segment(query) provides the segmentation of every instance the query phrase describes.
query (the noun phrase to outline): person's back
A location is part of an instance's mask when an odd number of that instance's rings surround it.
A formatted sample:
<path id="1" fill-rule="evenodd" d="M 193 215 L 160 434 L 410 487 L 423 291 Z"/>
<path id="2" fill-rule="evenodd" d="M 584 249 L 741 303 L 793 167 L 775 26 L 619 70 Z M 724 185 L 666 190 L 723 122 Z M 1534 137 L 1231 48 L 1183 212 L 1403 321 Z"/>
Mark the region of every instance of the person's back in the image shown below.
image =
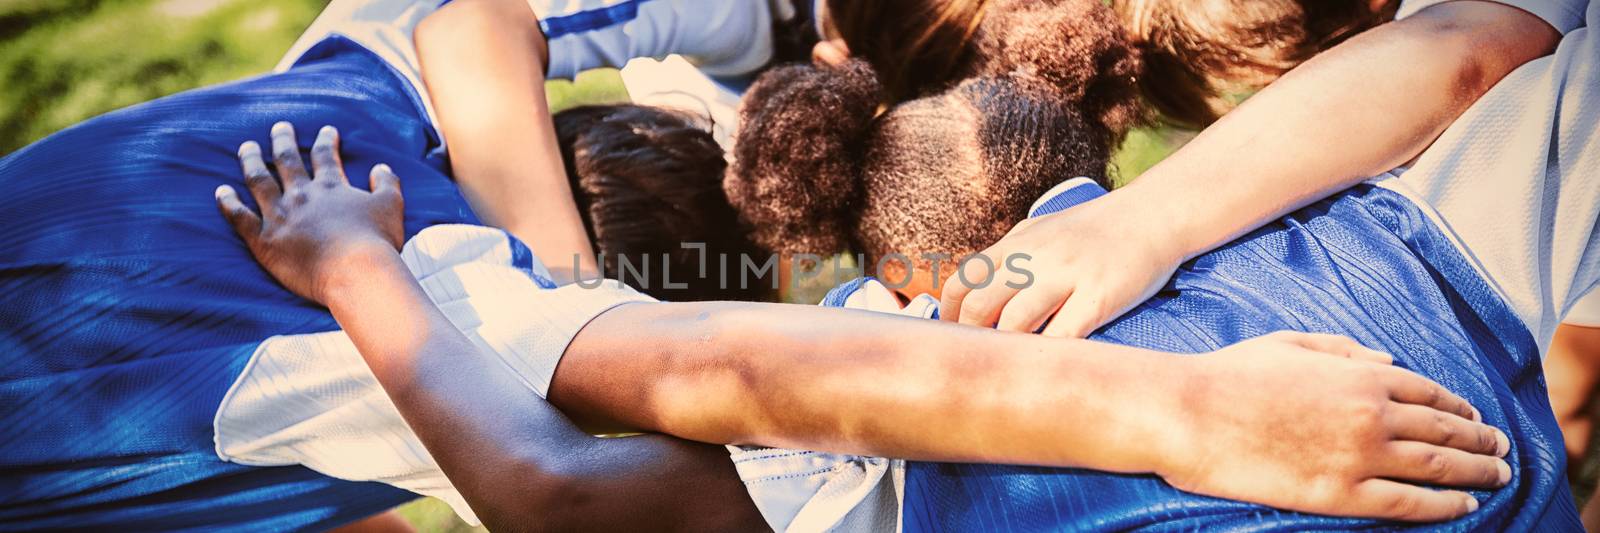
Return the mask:
<path id="1" fill-rule="evenodd" d="M 1564 455 L 1560 433 L 1547 404 L 1540 369 L 1540 352 L 1531 333 L 1418 207 L 1394 191 L 1364 185 L 1307 208 L 1185 265 L 1159 294 L 1090 337 L 1095 340 L 1176 352 L 1199 353 L 1282 329 L 1347 335 L 1364 345 L 1394 355 L 1396 363 L 1441 383 L 1479 408 L 1486 422 L 1506 430 L 1514 442 L 1507 458 L 1515 474 L 1505 489 L 1476 493 L 1482 508 L 1444 527 L 1493 530 L 1576 529 L 1577 516 L 1564 481 Z M 903 518 L 906 530 L 1124 530 L 1151 527 L 1166 530 L 1266 527 L 1288 530 L 1380 527 L 1380 522 L 1306 515 L 1186 493 L 1152 476 L 1129 476 L 1088 471 L 1009 466 L 912 463 L 907 466 Z M 1050 204 L 1052 212 L 1075 204 Z"/>
<path id="2" fill-rule="evenodd" d="M 218 213 L 208 190 L 240 181 L 235 149 L 242 140 L 259 139 L 280 119 L 334 125 L 346 134 L 342 160 L 358 181 L 380 160 L 405 175 L 407 235 L 438 223 L 476 221 L 437 157 L 427 157 L 436 142 L 413 101 L 381 61 L 336 39 L 288 72 L 182 93 L 99 117 L 0 159 L 0 302 L 0 323 L 8 324 L 0 346 L 0 442 L 6 452 L 0 460 L 0 522 L 23 529 L 62 528 L 167 529 L 228 526 L 251 529 L 326 528 L 386 509 L 415 496 L 380 484 L 342 482 L 302 468 L 257 468 L 221 462 L 214 449 L 211 420 L 225 391 L 258 343 L 273 335 L 330 330 L 338 327 L 327 311 L 288 292 L 260 270 Z M 283 503 L 268 510 L 265 500 Z"/>

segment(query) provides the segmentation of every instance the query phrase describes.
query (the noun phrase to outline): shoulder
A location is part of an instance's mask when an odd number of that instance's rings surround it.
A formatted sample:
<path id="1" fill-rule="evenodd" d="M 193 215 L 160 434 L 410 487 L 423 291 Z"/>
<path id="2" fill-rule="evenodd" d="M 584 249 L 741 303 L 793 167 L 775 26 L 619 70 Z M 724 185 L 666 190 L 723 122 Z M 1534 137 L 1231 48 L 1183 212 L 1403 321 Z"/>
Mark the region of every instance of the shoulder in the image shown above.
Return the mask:
<path id="1" fill-rule="evenodd" d="M 639 57 L 664 58 L 673 54 L 681 55 L 709 74 L 718 76 L 739 75 L 753 71 L 764 65 L 771 56 L 773 23 L 778 14 L 770 0 L 732 0 L 713 2 L 696 0 L 528 0 L 551 49 L 552 75 L 602 66 L 620 67 L 630 59 Z"/>
<path id="2" fill-rule="evenodd" d="M 1563 35 L 1585 25 L 1585 14 L 1590 0 L 1491 0 L 1497 3 L 1517 8 L 1534 15 L 1544 21 Z M 1404 0 L 1396 16 L 1397 20 L 1412 16 L 1426 8 L 1451 1 L 1452 0 Z"/>

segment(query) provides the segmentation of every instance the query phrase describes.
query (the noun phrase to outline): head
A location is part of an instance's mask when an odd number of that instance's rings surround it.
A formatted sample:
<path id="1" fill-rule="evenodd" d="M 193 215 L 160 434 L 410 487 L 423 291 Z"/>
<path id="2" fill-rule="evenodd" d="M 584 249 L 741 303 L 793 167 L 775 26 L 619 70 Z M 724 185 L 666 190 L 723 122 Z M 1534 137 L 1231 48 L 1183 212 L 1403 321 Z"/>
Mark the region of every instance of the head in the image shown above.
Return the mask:
<path id="1" fill-rule="evenodd" d="M 702 258 L 727 254 L 730 258 L 754 251 L 722 190 L 721 181 L 727 165 L 723 151 L 713 138 L 703 120 L 683 113 L 636 105 L 584 106 L 555 114 L 554 121 L 562 154 L 580 214 L 606 276 L 624 281 L 657 298 L 674 301 L 717 300 L 760 300 L 769 297 L 771 283 L 751 283 L 745 288 L 721 284 L 714 269 L 702 269 Z M 704 257 L 701 250 L 683 247 L 684 243 L 704 243 Z"/>
<path id="2" fill-rule="evenodd" d="M 953 271 L 954 261 L 990 246 L 1025 217 L 1030 203 L 1058 182 L 1078 176 L 1103 176 L 1112 146 L 1109 138 L 1090 123 L 1076 105 L 1047 82 L 1026 74 L 968 79 L 938 93 L 897 104 L 878 114 L 881 87 L 871 67 L 860 61 L 838 68 L 788 65 L 764 74 L 746 94 L 734 165 L 724 184 L 729 199 L 750 227 L 755 242 L 773 253 L 828 255 L 848 251 L 864 255 L 868 267 L 892 287 L 909 279 L 914 285 L 901 290 L 908 295 L 931 291 L 932 280 Z"/>
<path id="3" fill-rule="evenodd" d="M 883 86 L 882 100 L 891 104 L 947 90 L 964 79 L 1024 74 L 1050 85 L 1073 101 L 1090 125 L 1118 137 L 1141 118 L 1134 88 L 1140 64 L 1136 49 L 1129 44 L 1112 11 L 1100 0 L 890 0 L 869 2 L 828 0 L 825 21 L 849 55 L 869 63 L 877 72 Z"/>
<path id="4" fill-rule="evenodd" d="M 1228 107 L 1226 95 L 1257 89 L 1318 53 L 1358 33 L 1392 18 L 1399 3 L 1389 0 L 1115 0 L 1115 8 L 1131 39 L 1141 48 L 1145 66 L 1139 78 L 1140 89 L 1150 106 L 1167 121 L 1187 127 L 1202 127 L 1216 120 Z"/>

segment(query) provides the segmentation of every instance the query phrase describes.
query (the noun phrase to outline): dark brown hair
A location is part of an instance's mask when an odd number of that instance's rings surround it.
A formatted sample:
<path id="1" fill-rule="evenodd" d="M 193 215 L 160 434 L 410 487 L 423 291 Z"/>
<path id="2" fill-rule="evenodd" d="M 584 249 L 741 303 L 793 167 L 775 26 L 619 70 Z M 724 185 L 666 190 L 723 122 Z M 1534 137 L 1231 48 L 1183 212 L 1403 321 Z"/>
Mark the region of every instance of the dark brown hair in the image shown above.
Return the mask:
<path id="1" fill-rule="evenodd" d="M 988 0 L 828 0 L 826 4 L 832 25 L 846 43 L 852 54 L 865 60 L 879 72 L 885 87 L 884 93 L 892 102 L 914 97 L 920 92 L 938 89 L 957 75 L 957 71 L 971 61 L 971 44 L 987 10 Z"/>
<path id="2" fill-rule="evenodd" d="M 1028 74 L 1055 88 L 1076 104 L 1091 124 L 1117 139 L 1141 118 L 1135 83 L 1140 69 L 1139 55 L 1120 26 L 1114 13 L 1099 0 L 890 0 L 880 1 L 828 0 L 830 19 L 853 55 L 867 61 L 884 80 L 883 101 L 893 103 L 944 90 L 966 78 Z"/>
<path id="3" fill-rule="evenodd" d="M 857 60 L 842 68 L 788 66 L 774 69 L 757 80 L 745 97 L 734 165 L 724 184 L 729 199 L 753 230 L 753 241 L 776 253 L 827 255 L 847 250 L 865 254 L 872 262 L 896 252 L 920 264 L 922 254 L 964 255 L 989 246 L 1025 217 L 1030 203 L 1056 183 L 1077 176 L 1103 176 L 1111 149 L 1108 139 L 1050 84 L 1026 74 L 973 78 L 940 93 L 897 104 L 878 116 L 881 86 L 871 67 Z"/>
<path id="4" fill-rule="evenodd" d="M 582 219 L 599 256 L 606 276 L 620 279 L 659 299 L 674 301 L 719 300 L 762 300 L 771 295 L 771 281 L 765 279 L 747 284 L 723 283 L 715 268 L 705 268 L 703 259 L 715 265 L 719 253 L 734 257 L 755 251 L 720 186 L 727 164 L 705 121 L 686 114 L 638 105 L 583 106 L 554 115 L 558 142 Z M 683 243 L 705 243 L 704 251 L 683 248 Z M 633 267 L 623 270 L 621 261 Z"/>
<path id="5" fill-rule="evenodd" d="M 1145 67 L 1138 84 L 1147 103 L 1169 123 L 1196 128 L 1210 124 L 1228 109 L 1228 92 L 1245 92 L 1260 88 L 1316 54 L 1393 17 L 1397 2 L 1374 12 L 1371 0 L 1117 0 L 1116 8 L 1133 41 L 1142 48 Z"/>

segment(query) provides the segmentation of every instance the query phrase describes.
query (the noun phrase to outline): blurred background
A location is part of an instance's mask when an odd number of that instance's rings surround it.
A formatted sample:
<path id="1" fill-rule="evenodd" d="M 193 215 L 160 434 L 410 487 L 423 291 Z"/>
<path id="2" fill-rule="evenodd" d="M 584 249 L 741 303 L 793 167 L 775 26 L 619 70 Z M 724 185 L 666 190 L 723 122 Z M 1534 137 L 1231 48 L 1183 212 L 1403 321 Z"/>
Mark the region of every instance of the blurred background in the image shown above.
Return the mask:
<path id="1" fill-rule="evenodd" d="M 267 72 L 327 2 L 323 0 L 275 0 L 268 2 L 244 0 L 0 0 L 0 124 L 0 155 L 7 154 L 60 129 L 102 113 L 194 87 L 230 81 Z M 1114 163 L 1119 184 L 1139 174 L 1189 138 L 1187 132 L 1168 130 L 1141 130 L 1133 133 Z M 551 81 L 550 98 L 555 109 L 581 104 L 623 101 L 627 96 L 615 71 L 596 71 L 580 76 L 577 82 Z"/>
<path id="2" fill-rule="evenodd" d="M 268 72 L 327 2 L 321 0 L 0 0 L 0 125 L 0 157 L 82 120 L 119 108 L 196 87 L 232 81 Z M 1119 184 L 1133 178 L 1190 138 L 1187 131 L 1149 129 L 1134 132 L 1115 159 L 1112 174 Z M 550 101 L 555 110 L 581 104 L 625 101 L 628 97 L 615 70 L 586 72 L 575 81 L 549 82 Z M 401 508 L 402 515 L 421 531 L 471 531 L 441 501 L 421 500 Z M 834 283 L 830 278 L 813 281 L 818 296 Z M 793 295 L 794 300 L 815 300 L 805 295 Z"/>

